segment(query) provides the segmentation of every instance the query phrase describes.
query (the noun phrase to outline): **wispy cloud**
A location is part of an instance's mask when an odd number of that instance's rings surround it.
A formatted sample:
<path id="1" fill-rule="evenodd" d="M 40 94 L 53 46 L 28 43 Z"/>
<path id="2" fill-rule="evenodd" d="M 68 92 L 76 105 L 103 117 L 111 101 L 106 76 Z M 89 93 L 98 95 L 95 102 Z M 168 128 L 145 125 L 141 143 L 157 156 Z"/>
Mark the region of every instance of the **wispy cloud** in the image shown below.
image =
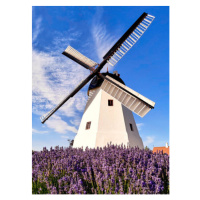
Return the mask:
<path id="1" fill-rule="evenodd" d="M 62 134 L 61 138 L 68 139 L 69 139 L 69 136 L 63 135 Z"/>
<path id="2" fill-rule="evenodd" d="M 68 132 L 66 131 L 70 131 L 76 133 L 77 133 L 77 129 L 74 127 L 67 124 L 67 122 L 63 121 L 60 117 L 54 114 L 46 123 L 47 127 L 48 127 L 59 133 L 64 134 Z"/>
<path id="3" fill-rule="evenodd" d="M 154 141 L 155 137 L 153 136 L 146 136 L 146 139 L 144 141 L 143 140 L 144 146 L 148 146 L 152 144 Z"/>
<path id="4" fill-rule="evenodd" d="M 43 114 L 51 109 L 56 105 L 62 101 L 87 75 L 87 71 L 77 64 L 72 61 L 68 59 L 64 59 L 57 56 L 57 57 L 45 52 L 40 52 L 34 49 L 33 48 L 32 57 L 32 63 L 33 67 L 32 76 L 33 106 L 33 112 L 36 114 Z M 68 103 L 61 107 L 60 111 L 61 111 L 63 115 L 68 116 L 75 116 L 77 111 L 83 111 L 87 98 L 87 94 L 81 91 L 80 92 L 73 97 L 73 98 L 68 101 Z"/>
<path id="5" fill-rule="evenodd" d="M 81 118 L 77 118 L 73 120 L 70 120 L 70 123 L 76 126 L 80 126 L 79 125 L 81 121 Z"/>
<path id="6" fill-rule="evenodd" d="M 34 28 L 32 36 L 32 42 L 34 43 L 36 40 L 38 36 L 41 31 L 41 26 L 42 18 L 40 17 L 38 17 L 35 21 L 34 25 L 33 23 L 34 27 Z"/>
<path id="7" fill-rule="evenodd" d="M 102 24 L 100 19 L 103 15 L 103 12 L 101 11 L 98 16 L 98 17 L 94 19 L 91 31 L 95 46 L 96 46 L 97 51 L 97 55 L 99 59 L 99 61 L 102 61 L 103 57 L 112 46 L 113 46 L 116 39 L 114 36 L 109 33 L 106 27 L 106 25 Z M 105 66 L 102 71 L 104 71 L 106 70 Z M 108 68 L 112 70 L 112 67 L 111 66 Z"/>
<path id="8" fill-rule="evenodd" d="M 56 31 L 52 34 L 54 34 L 54 38 L 51 45 L 47 46 L 45 46 L 45 50 L 49 53 L 54 56 L 61 54 L 67 47 L 69 45 L 74 42 L 77 42 L 81 37 L 81 32 L 79 32 L 76 30 L 72 28 L 66 31 L 58 32 L 60 31 Z M 62 55 L 61 55 L 62 57 L 64 56 Z"/>
<path id="9" fill-rule="evenodd" d="M 53 48 L 47 46 L 45 52 L 37 50 L 35 46 L 33 46 L 32 55 L 32 97 L 33 113 L 41 116 L 52 109 L 59 103 L 88 75 L 88 71 L 73 61 L 64 57 L 60 52 L 62 52 L 59 46 L 65 44 L 65 49 L 69 43 L 75 38 L 73 37 L 64 38 L 62 34 L 56 33 L 56 37 L 53 41 Z M 80 91 L 57 111 L 61 117 L 63 115 L 64 116 L 71 117 L 73 122 L 77 120 L 75 119 L 79 116 L 79 112 L 83 112 L 87 99 L 87 95 L 85 91 Z M 49 128 L 51 128 L 60 133 L 66 133 L 67 130 L 74 132 L 77 132 L 75 126 L 70 126 L 66 123 L 60 119 L 56 118 L 52 119 L 53 124 L 46 122 Z M 37 21 L 38 25 L 34 30 L 33 36 L 35 41 L 39 33 L 41 19 Z M 56 126 L 60 126 L 61 128 L 56 128 Z"/>
<path id="10" fill-rule="evenodd" d="M 93 26 L 92 31 L 92 35 L 95 42 L 95 44 L 97 48 L 97 53 L 99 60 L 102 60 L 103 57 L 107 51 L 111 48 L 114 43 L 115 38 L 108 33 L 105 25 L 98 23 L 96 25 L 96 22 Z"/>
<path id="11" fill-rule="evenodd" d="M 32 133 L 45 134 L 49 132 L 47 131 L 41 131 L 34 129 L 32 129 Z"/>
<path id="12" fill-rule="evenodd" d="M 33 113 L 40 115 L 44 114 L 50 110 L 63 100 L 65 96 L 71 92 L 73 87 L 79 83 L 84 77 L 83 76 L 84 72 L 80 74 L 81 69 L 74 64 L 71 65 L 72 69 L 67 70 L 63 63 L 57 58 L 43 52 L 38 52 L 33 49 L 33 63 L 34 69 L 32 74 L 33 76 Z M 65 104 L 60 108 L 59 113 L 64 116 L 72 117 L 76 117 L 78 111 L 83 111 L 85 105 L 86 99 L 86 93 L 80 92 Z M 54 114 L 46 123 L 47 126 L 52 129 L 59 133 L 66 133 L 66 131 L 71 131 L 77 133 L 76 127 L 70 126 L 59 117 L 56 117 Z M 65 72 L 68 71 L 68 73 Z"/>
<path id="13" fill-rule="evenodd" d="M 144 123 L 139 123 L 137 124 L 136 124 L 139 131 L 141 130 L 141 129 L 144 125 Z"/>

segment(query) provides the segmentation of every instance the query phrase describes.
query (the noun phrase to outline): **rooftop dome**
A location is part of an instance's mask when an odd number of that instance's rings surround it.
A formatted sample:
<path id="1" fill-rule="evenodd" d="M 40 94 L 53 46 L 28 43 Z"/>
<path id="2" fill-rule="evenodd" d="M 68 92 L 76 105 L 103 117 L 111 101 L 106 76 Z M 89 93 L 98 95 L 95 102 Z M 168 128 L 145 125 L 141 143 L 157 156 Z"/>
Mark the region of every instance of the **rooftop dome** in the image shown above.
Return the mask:
<path id="1" fill-rule="evenodd" d="M 102 79 L 97 76 L 95 76 L 92 80 L 89 86 L 88 90 L 88 94 L 89 94 L 89 90 L 94 89 L 100 87 L 103 81 L 103 79 Z M 101 73 L 102 75 L 107 76 L 107 75 L 116 80 L 125 85 L 124 81 L 118 76 L 116 74 L 112 74 L 108 72 L 104 73 Z"/>

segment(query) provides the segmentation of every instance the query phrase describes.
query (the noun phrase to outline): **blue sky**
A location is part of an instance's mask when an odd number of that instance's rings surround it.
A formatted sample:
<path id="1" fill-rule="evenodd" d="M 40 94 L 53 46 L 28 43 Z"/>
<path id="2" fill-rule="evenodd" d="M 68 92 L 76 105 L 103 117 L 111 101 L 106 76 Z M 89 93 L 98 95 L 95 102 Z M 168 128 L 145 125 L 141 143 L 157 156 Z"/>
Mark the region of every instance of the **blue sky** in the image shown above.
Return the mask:
<path id="1" fill-rule="evenodd" d="M 99 63 L 104 55 L 112 46 L 144 11 L 156 17 L 153 22 L 144 34 L 128 53 L 116 64 L 114 68 L 109 67 L 109 71 L 117 70 L 127 86 L 140 93 L 155 102 L 155 109 L 152 110 L 143 118 L 133 114 L 143 141 L 145 146 L 152 148 L 155 146 L 164 146 L 167 141 L 169 144 L 169 7 L 133 7 L 33 7 L 32 12 L 32 89 L 33 93 L 32 98 L 32 149 L 38 150 L 45 146 L 49 148 L 57 145 L 62 146 L 68 146 L 68 139 L 73 139 L 78 129 L 79 125 L 87 99 L 87 92 L 88 84 L 78 93 L 71 99 L 44 124 L 40 123 L 40 116 L 51 110 L 55 106 L 77 86 L 84 78 L 88 76 L 89 71 L 61 54 L 69 44 L 70 45 L 86 56 Z M 106 71 L 106 67 L 102 70 Z"/>

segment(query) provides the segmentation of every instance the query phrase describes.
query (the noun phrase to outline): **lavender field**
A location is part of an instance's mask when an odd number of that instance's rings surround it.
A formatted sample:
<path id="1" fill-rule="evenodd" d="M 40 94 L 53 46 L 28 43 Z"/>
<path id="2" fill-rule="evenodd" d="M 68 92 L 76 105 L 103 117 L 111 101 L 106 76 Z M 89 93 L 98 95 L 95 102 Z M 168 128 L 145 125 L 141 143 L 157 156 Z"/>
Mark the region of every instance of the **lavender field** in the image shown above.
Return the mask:
<path id="1" fill-rule="evenodd" d="M 39 152 L 33 151 L 32 156 L 32 193 L 35 194 L 169 194 L 169 156 L 166 154 L 153 154 L 150 149 L 141 150 L 137 148 L 128 148 L 121 146 L 108 145 L 107 147 L 94 149 L 87 149 L 84 151 L 80 148 L 76 149 L 71 147 L 65 148 L 62 147 L 48 150 L 45 148 Z"/>

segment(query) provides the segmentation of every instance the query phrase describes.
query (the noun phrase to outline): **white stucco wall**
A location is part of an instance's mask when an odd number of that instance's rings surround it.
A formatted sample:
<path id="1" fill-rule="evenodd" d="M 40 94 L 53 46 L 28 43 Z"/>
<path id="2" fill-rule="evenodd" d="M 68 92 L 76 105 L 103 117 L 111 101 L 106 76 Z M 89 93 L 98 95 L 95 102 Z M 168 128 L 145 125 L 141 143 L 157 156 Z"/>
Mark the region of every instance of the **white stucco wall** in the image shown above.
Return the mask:
<path id="1" fill-rule="evenodd" d="M 93 95 L 88 101 L 82 118 L 78 132 L 74 140 L 74 147 L 81 147 L 85 148 L 87 146 L 90 148 L 98 147 L 102 147 L 106 145 L 111 142 L 118 145 L 123 144 L 133 146 L 139 146 L 139 148 L 143 148 L 143 144 L 138 132 L 132 112 L 122 105 L 121 103 L 99 88 L 94 90 L 93 91 Z M 86 123 L 91 121 L 91 126 L 89 130 L 86 130 Z M 108 99 L 113 99 L 113 106 L 108 106 Z M 131 132 L 129 122 L 133 125 L 133 130 Z"/>
<path id="2" fill-rule="evenodd" d="M 117 144 L 119 145 L 123 143 L 126 144 L 128 143 L 128 136 L 126 130 L 123 113 L 121 103 L 116 100 L 108 94 L 102 90 L 101 91 L 101 100 L 99 118 L 99 125 L 97 134 L 96 143 L 95 147 L 100 146 L 104 146 L 112 140 L 112 144 Z M 113 106 L 108 106 L 108 99 L 114 100 L 113 101 Z"/>
<path id="3" fill-rule="evenodd" d="M 94 93 L 87 103 L 85 109 L 77 134 L 75 137 L 73 147 L 82 147 L 84 148 L 88 146 L 90 148 L 94 148 L 95 146 L 96 138 L 96 134 L 98 130 L 99 113 L 100 107 L 101 96 L 100 89 L 95 89 L 97 90 L 93 91 Z M 86 123 L 91 121 L 91 125 L 89 130 L 88 128 L 86 131 Z"/>
<path id="4" fill-rule="evenodd" d="M 137 126 L 133 116 L 132 110 L 131 112 L 129 109 L 122 105 L 122 108 L 125 120 L 126 129 L 128 137 L 129 143 L 130 146 L 133 147 L 137 146 L 141 149 L 145 149 L 144 148 L 143 142 L 139 134 Z M 132 123 L 133 131 L 131 131 L 130 127 L 130 123 L 131 125 Z"/>

